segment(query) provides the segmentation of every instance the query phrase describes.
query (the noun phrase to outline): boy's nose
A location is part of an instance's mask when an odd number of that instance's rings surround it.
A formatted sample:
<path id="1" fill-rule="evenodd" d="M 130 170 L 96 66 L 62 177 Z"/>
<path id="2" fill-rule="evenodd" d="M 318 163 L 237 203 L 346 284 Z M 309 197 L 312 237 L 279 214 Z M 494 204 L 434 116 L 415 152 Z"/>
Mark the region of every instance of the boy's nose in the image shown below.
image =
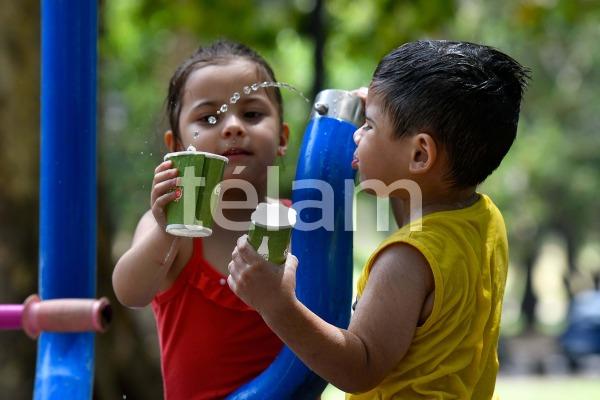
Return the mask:
<path id="1" fill-rule="evenodd" d="M 244 126 L 241 120 L 235 115 L 231 114 L 232 115 L 226 115 L 223 127 L 221 133 L 224 138 L 232 138 L 244 136 L 246 134 Z"/>
<path id="2" fill-rule="evenodd" d="M 353 135 L 353 139 L 356 145 L 358 145 L 362 137 L 362 130 L 360 126 L 354 133 Z"/>

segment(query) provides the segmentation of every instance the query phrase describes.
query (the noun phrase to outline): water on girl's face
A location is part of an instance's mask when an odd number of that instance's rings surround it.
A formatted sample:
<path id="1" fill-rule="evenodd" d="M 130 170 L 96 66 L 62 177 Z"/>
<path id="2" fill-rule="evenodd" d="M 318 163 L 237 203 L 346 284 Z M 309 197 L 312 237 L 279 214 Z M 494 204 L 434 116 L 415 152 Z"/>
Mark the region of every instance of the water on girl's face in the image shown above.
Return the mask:
<path id="1" fill-rule="evenodd" d="M 244 86 L 242 90 L 243 94 L 236 92 L 233 93 L 229 100 L 229 104 L 234 104 L 238 102 L 243 95 L 248 95 L 253 92 L 255 92 L 261 88 L 274 87 L 287 89 L 299 95 L 308 103 L 311 101 L 303 95 L 304 94 L 291 85 L 283 82 L 273 82 L 265 81 L 261 82 L 254 83 L 249 86 Z M 217 115 L 227 112 L 230 106 L 226 103 L 222 104 L 216 112 Z M 208 119 L 208 123 L 212 125 L 216 124 L 218 120 L 216 116 L 210 116 Z M 200 132 L 194 132 L 194 139 L 198 138 Z"/>

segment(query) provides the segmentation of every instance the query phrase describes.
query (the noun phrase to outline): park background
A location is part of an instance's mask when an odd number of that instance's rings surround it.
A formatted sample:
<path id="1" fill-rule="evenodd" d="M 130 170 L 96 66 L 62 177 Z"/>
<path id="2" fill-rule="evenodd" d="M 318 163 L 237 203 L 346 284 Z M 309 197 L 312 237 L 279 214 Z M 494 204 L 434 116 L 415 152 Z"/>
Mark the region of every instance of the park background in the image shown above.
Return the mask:
<path id="1" fill-rule="evenodd" d="M 503 313 L 498 392 L 504 399 L 600 399 L 600 363 L 598 355 L 569 360 L 556 340 L 565 329 L 569 304 L 574 295 L 598 288 L 600 273 L 600 135 L 600 51 L 600 1 L 591 0 L 424 0 L 404 1 L 382 0 L 195 1 L 137 0 L 100 0 L 98 87 L 98 296 L 109 296 L 114 306 L 114 320 L 108 333 L 96 336 L 95 399 L 160 399 L 161 391 L 158 348 L 151 310 L 128 310 L 117 303 L 109 281 L 115 262 L 129 245 L 136 222 L 148 206 L 152 172 L 163 156 L 162 133 L 166 127 L 164 104 L 168 80 L 175 67 L 200 44 L 222 37 L 241 41 L 257 49 L 273 66 L 278 80 L 292 84 L 311 99 L 323 88 L 353 89 L 367 84 L 379 58 L 402 42 L 424 38 L 465 40 L 493 45 L 532 69 L 532 80 L 524 99 L 517 141 L 499 169 L 480 189 L 493 197 L 504 214 L 509 231 L 511 262 Z M 0 303 L 18 303 L 37 291 L 40 80 L 40 17 L 39 0 L 0 0 L 0 258 Z M 31 399 L 36 345 L 21 332 L 0 332 L 0 399 Z M 291 149 L 283 166 L 281 193 L 289 196 L 299 146 L 311 106 L 294 93 L 284 90 L 285 118 L 292 127 Z M 360 194 L 354 255 L 356 271 L 387 232 L 377 232 L 375 199 Z M 340 392 L 329 386 L 324 399 L 341 399 Z"/>

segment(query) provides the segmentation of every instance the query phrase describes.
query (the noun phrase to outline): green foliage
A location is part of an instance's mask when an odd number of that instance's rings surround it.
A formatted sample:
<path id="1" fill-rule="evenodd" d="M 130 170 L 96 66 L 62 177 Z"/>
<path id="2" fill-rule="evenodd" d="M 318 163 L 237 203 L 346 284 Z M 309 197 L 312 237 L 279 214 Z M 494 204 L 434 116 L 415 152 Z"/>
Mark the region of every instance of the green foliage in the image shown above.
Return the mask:
<path id="1" fill-rule="evenodd" d="M 392 48 L 406 41 L 426 37 L 473 41 L 494 45 L 532 69 L 532 80 L 524 101 L 518 137 L 510 153 L 496 173 L 484 184 L 482 190 L 491 193 L 505 214 L 515 255 L 531 251 L 539 236 L 550 229 L 583 241 L 599 228 L 600 217 L 595 201 L 600 193 L 600 140 L 596 134 L 600 127 L 597 87 L 600 79 L 600 53 L 594 50 L 600 40 L 600 3 L 586 0 L 509 0 L 500 2 L 429 0 L 407 1 L 377 0 L 329 0 L 324 2 L 325 50 L 325 86 L 346 89 L 367 85 L 378 60 Z M 163 103 L 168 79 L 179 62 L 201 44 L 222 36 L 242 41 L 260 51 L 274 67 L 278 80 L 290 83 L 308 95 L 314 78 L 310 13 L 315 4 L 314 0 L 240 2 L 232 0 L 216 1 L 108 0 L 103 10 L 105 23 L 101 44 L 102 67 L 101 76 L 103 99 L 102 158 L 108 181 L 111 204 L 122 229 L 129 230 L 148 204 L 148 193 L 153 169 L 163 154 L 162 133 L 166 127 L 163 115 Z M 309 112 L 309 105 L 295 94 L 284 91 L 286 115 L 292 129 L 292 142 L 285 162 L 283 194 L 288 195 L 298 149 Z"/>

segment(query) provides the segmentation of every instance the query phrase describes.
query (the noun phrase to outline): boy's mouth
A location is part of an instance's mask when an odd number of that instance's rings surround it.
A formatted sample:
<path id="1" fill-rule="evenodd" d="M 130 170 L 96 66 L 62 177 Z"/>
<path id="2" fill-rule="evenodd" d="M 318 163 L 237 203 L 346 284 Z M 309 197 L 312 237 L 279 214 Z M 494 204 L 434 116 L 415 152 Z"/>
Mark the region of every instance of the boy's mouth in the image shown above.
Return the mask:
<path id="1" fill-rule="evenodd" d="M 357 155 L 355 154 L 354 153 L 353 158 L 351 163 L 351 167 L 354 169 L 358 169 L 359 160 Z"/>

